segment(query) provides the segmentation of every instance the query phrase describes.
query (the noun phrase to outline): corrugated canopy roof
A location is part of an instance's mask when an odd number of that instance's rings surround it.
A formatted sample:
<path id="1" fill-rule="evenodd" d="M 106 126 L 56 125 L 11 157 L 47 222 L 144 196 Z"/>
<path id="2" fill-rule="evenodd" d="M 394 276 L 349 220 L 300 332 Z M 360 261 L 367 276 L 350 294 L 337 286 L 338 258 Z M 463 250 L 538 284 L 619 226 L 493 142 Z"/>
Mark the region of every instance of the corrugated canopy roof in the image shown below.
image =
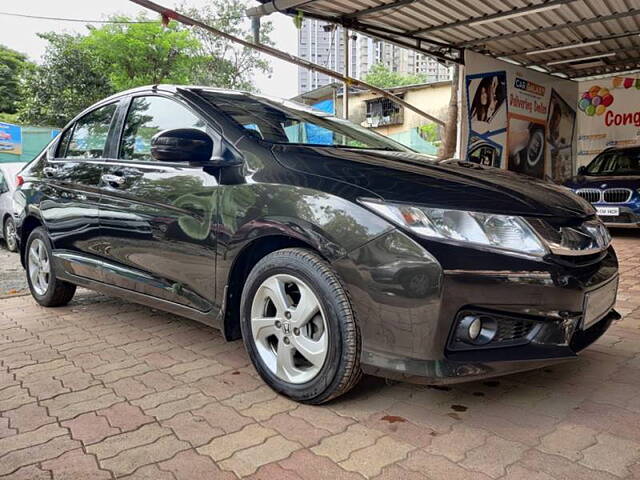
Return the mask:
<path id="1" fill-rule="evenodd" d="M 279 0 L 275 5 L 278 10 L 278 3 L 298 4 L 292 8 L 303 12 L 306 16 L 325 20 L 343 25 L 357 31 L 427 53 L 445 61 L 461 61 L 462 51 L 466 48 L 547 72 L 577 78 L 640 69 L 640 0 L 396 0 L 309 0 L 296 2 Z M 258 0 L 267 5 L 272 0 Z"/>

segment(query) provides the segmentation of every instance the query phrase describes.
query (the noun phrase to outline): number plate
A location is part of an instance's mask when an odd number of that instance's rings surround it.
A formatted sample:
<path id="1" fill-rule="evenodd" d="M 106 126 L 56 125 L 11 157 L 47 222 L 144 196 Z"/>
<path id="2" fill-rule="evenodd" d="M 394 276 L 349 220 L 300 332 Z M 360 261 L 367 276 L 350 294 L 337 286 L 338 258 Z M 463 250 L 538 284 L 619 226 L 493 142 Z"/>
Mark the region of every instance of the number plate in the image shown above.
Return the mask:
<path id="1" fill-rule="evenodd" d="M 595 290 L 589 292 L 585 294 L 584 304 L 583 313 L 584 311 L 583 329 L 587 329 L 600 320 L 614 305 L 616 300 L 618 285 L 618 278 L 616 278 L 605 285 Z"/>
<path id="2" fill-rule="evenodd" d="M 598 206 L 597 208 L 596 206 L 597 215 L 600 216 L 619 216 L 620 211 L 619 207 L 602 207 Z"/>

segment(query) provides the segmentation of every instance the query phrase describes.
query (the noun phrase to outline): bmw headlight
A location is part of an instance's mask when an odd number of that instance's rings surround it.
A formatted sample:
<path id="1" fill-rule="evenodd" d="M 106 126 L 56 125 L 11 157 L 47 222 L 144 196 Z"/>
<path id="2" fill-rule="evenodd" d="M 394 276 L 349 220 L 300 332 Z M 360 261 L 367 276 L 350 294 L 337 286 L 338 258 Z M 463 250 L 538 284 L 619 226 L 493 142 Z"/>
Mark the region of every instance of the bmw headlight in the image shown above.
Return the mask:
<path id="1" fill-rule="evenodd" d="M 415 206 L 382 202 L 371 199 L 360 199 L 361 203 L 397 225 L 409 229 L 416 234 L 427 238 L 442 239 L 482 246 L 494 249 L 536 256 L 542 256 L 548 253 L 547 249 L 528 223 L 520 217 L 515 216 Z"/>

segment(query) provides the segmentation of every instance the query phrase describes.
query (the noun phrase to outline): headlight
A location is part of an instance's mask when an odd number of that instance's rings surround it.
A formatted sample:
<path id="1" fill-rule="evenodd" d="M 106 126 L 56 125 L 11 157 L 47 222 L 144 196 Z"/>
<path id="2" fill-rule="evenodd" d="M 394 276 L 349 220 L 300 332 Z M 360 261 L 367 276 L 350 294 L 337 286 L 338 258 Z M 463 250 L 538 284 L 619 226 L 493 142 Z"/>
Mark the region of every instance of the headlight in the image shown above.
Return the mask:
<path id="1" fill-rule="evenodd" d="M 401 204 L 385 203 L 368 199 L 361 199 L 361 203 L 397 225 L 406 228 L 423 237 L 449 240 L 537 256 L 542 256 L 546 254 L 547 250 L 539 238 L 528 224 L 522 218 L 515 216 L 502 215 L 435 208 L 410 206 Z"/>

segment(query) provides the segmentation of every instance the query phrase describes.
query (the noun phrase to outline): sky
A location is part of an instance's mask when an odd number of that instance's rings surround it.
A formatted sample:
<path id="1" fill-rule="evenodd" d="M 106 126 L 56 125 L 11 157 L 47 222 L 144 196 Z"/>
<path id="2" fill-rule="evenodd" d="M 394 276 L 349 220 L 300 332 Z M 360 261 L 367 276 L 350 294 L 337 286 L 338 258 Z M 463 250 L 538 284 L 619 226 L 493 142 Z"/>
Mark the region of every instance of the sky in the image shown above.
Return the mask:
<path id="1" fill-rule="evenodd" d="M 54 0 L 21 0 L 17 2 L 0 2 L 0 12 L 4 12 L 53 17 L 101 20 L 113 14 L 125 14 L 133 17 L 143 8 L 127 0 Z M 0 15 L 0 44 L 24 53 L 32 60 L 39 61 L 46 47 L 46 42 L 38 37 L 36 33 L 49 31 L 75 33 L 86 32 L 85 24 L 69 22 L 29 19 Z M 255 82 L 259 90 L 265 94 L 288 98 L 297 95 L 297 66 L 266 56 L 274 69 L 271 78 L 261 74 L 256 76 Z M 271 37 L 275 43 L 275 47 L 293 54 L 297 54 L 297 32 L 290 17 L 280 14 L 272 14 L 267 18 L 274 23 L 274 31 Z M 196 6 L 204 4 L 207 0 L 184 0 L 188 5 Z M 160 4 L 173 8 L 174 0 L 155 0 Z M 258 2 L 248 2 L 250 7 Z M 149 15 L 156 15 L 154 11 Z"/>

